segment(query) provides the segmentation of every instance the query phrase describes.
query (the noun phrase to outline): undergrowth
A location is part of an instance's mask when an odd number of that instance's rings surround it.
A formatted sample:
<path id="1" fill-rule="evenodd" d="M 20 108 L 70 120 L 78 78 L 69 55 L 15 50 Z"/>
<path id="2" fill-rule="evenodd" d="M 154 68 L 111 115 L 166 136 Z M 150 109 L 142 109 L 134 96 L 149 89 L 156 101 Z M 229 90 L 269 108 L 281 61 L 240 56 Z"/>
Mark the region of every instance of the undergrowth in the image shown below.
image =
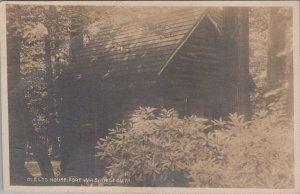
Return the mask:
<path id="1" fill-rule="evenodd" d="M 131 186 L 185 186 L 200 187 L 271 188 L 290 188 L 294 186 L 293 167 L 293 133 L 291 119 L 287 118 L 284 108 L 285 98 L 284 94 L 278 89 L 269 92 L 265 96 L 273 99 L 266 106 L 253 116 L 251 121 L 246 121 L 243 116 L 236 113 L 229 114 L 228 119 L 210 120 L 196 116 L 180 118 L 176 111 L 164 109 L 160 110 L 148 107 L 135 110 L 129 121 L 118 125 L 113 129 L 109 129 L 109 135 L 99 140 L 96 147 L 98 160 L 106 160 L 107 165 L 105 177 L 117 179 L 131 179 Z"/>

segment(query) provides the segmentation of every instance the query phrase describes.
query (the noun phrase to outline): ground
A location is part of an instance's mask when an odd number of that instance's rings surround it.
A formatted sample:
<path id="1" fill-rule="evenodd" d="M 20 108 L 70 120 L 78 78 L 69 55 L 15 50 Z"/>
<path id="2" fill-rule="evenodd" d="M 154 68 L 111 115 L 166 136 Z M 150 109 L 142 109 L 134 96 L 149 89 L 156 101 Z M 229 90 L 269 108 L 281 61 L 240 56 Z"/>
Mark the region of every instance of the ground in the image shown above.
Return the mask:
<path id="1" fill-rule="evenodd" d="M 41 175 L 41 174 L 37 161 L 33 160 L 26 162 L 25 165 L 26 167 L 34 177 L 40 177 Z M 60 161 L 51 161 L 51 165 L 52 164 L 55 177 L 58 177 L 60 174 Z"/>

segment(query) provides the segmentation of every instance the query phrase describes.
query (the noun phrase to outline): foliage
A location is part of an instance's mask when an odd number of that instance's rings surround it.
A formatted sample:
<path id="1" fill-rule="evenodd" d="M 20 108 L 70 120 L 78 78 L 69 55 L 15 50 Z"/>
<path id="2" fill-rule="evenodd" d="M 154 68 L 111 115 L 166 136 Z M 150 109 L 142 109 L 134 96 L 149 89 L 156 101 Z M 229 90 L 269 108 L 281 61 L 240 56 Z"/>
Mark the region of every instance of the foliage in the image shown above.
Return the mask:
<path id="1" fill-rule="evenodd" d="M 268 34 L 269 26 L 270 8 L 250 8 L 249 17 L 249 59 L 250 73 L 256 86 L 255 91 L 252 93 L 251 98 L 253 112 L 259 111 L 265 104 L 264 103 L 263 94 L 266 90 L 267 76 L 268 49 L 269 32 Z"/>
<path id="2" fill-rule="evenodd" d="M 88 25 L 96 19 L 96 10 L 93 9 L 87 12 L 88 7 L 76 6 L 56 6 L 20 5 L 7 5 L 7 35 L 9 38 L 16 37 L 21 37 L 21 49 L 19 54 L 20 58 L 20 72 L 14 72 L 16 75 L 21 74 L 20 79 L 26 80 L 26 91 L 25 93 L 29 109 L 32 115 L 34 127 L 37 132 L 47 132 L 47 126 L 51 120 L 51 115 L 58 115 L 54 107 L 58 106 L 60 99 L 56 99 L 49 95 L 49 81 L 51 82 L 53 78 L 59 76 L 63 68 L 69 64 L 70 60 L 69 48 L 72 34 L 78 34 Z M 46 49 L 46 41 L 49 41 L 50 46 L 49 50 Z M 93 17 L 92 21 L 89 17 Z M 15 64 L 7 64 L 14 66 Z M 15 52 L 11 50 L 10 52 Z"/>
<path id="3" fill-rule="evenodd" d="M 293 187 L 293 132 L 291 124 L 287 117 L 277 108 L 281 106 L 280 101 L 269 105 L 270 111 L 263 110 L 253 118 L 253 120 L 249 123 L 242 121 L 243 117 L 236 114 L 230 114 L 229 121 L 224 124 L 224 127 L 210 135 L 212 141 L 216 141 L 220 147 L 225 161 L 223 164 L 213 162 L 205 163 L 197 161 L 191 165 L 189 172 L 192 172 L 189 176 L 192 180 L 191 184 L 194 186 L 214 186 L 214 181 L 218 180 L 218 186 L 225 187 L 234 187 L 289 188 Z M 202 181 L 207 177 L 203 172 L 214 175 L 208 183 Z"/>
<path id="4" fill-rule="evenodd" d="M 293 132 L 291 122 L 284 114 L 282 100 L 272 100 L 267 107 L 258 114 L 250 121 L 244 121 L 244 115 L 230 114 L 228 120 L 209 120 L 195 116 L 180 118 L 174 110 L 163 109 L 159 111 L 153 108 L 140 108 L 134 112 L 129 122 L 117 125 L 115 129 L 110 129 L 108 137 L 98 140 L 97 151 L 97 156 L 101 160 L 107 160 L 106 177 L 118 179 L 130 178 L 132 185 L 157 186 L 183 186 L 206 187 L 250 187 L 273 188 L 289 188 L 293 186 Z M 269 92 L 280 98 L 280 93 Z"/>
<path id="5" fill-rule="evenodd" d="M 292 50 L 292 12 L 291 8 L 281 7 L 279 8 L 250 8 L 249 21 L 249 42 L 250 50 L 249 54 L 250 64 L 250 73 L 256 86 L 255 90 L 251 96 L 252 108 L 254 113 L 258 112 L 266 106 L 266 101 L 264 94 L 270 89 L 278 87 L 282 82 L 286 82 L 287 86 L 291 91 L 293 87 L 292 84 L 293 55 Z M 267 78 L 273 69 L 267 70 L 268 64 L 271 62 L 272 57 L 274 57 L 280 61 L 280 58 L 284 58 L 284 61 L 281 65 L 283 66 L 284 76 L 278 79 L 278 83 L 267 83 Z M 284 33 L 284 39 L 282 43 L 283 45 L 272 46 L 272 39 L 271 35 L 275 33 Z M 281 26 L 280 29 L 283 29 L 283 32 L 273 32 L 271 25 Z M 282 49 L 274 53 L 271 51 Z M 276 55 L 272 56 L 272 54 Z"/>
<path id="6" fill-rule="evenodd" d="M 186 177 L 187 173 L 186 169 L 189 161 L 193 161 L 200 157 L 208 159 L 212 155 L 216 154 L 212 146 L 203 146 L 207 143 L 205 134 L 201 132 L 206 126 L 207 119 L 192 117 L 184 119 L 180 119 L 175 111 L 163 109 L 155 115 L 156 109 L 152 108 L 140 108 L 134 112 L 129 124 L 117 125 L 115 129 L 110 129 L 109 135 L 104 139 L 100 139 L 97 147 L 99 151 L 96 155 L 102 159 L 107 158 L 109 165 L 106 172 L 108 177 L 121 178 L 130 178 L 133 184 L 159 186 L 186 185 L 187 181 Z M 192 151 L 196 154 L 191 155 Z"/>

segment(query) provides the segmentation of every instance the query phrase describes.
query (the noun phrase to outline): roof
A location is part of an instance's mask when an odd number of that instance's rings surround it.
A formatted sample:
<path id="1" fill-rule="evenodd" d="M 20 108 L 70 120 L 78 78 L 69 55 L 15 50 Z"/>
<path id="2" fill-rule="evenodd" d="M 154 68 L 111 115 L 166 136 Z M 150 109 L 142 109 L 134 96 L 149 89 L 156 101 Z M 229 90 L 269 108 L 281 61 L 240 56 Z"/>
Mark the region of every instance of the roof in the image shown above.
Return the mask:
<path id="1" fill-rule="evenodd" d="M 121 87 L 122 84 L 129 87 L 133 87 L 138 84 L 150 84 L 155 83 L 157 77 L 169 63 L 172 58 L 202 20 L 209 12 L 204 8 L 183 8 L 165 14 L 150 18 L 141 21 L 135 20 L 123 23 L 116 27 L 109 25 L 103 25 L 98 27 L 101 29 L 95 38 L 79 52 L 72 64 L 71 69 L 73 77 L 72 79 L 78 81 L 98 80 L 98 83 L 107 85 L 109 87 Z M 211 21 L 213 17 L 208 17 Z M 217 23 L 213 21 L 214 26 Z"/>

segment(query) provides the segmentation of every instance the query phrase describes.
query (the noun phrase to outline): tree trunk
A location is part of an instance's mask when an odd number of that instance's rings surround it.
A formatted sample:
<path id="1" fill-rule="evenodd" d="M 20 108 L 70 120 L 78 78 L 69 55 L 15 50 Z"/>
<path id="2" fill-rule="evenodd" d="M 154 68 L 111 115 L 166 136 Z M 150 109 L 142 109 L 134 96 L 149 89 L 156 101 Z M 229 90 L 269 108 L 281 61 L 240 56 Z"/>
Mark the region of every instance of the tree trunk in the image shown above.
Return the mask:
<path id="1" fill-rule="evenodd" d="M 51 59 L 51 54 L 50 39 L 47 35 L 45 38 L 45 66 L 46 70 L 47 100 L 47 107 L 49 123 L 47 125 L 47 135 L 50 142 L 52 146 L 52 152 L 53 156 L 59 155 L 58 154 L 59 149 L 58 144 L 58 134 L 57 123 L 55 119 L 56 108 L 55 93 L 55 89 L 53 81 L 53 71 Z"/>
<path id="2" fill-rule="evenodd" d="M 232 93 L 231 96 L 232 102 L 231 107 L 231 111 L 236 112 L 240 114 L 244 114 L 247 119 L 249 119 L 251 114 L 250 93 L 252 89 L 252 83 L 251 78 L 249 74 L 249 12 L 248 8 L 224 8 L 223 38 L 224 46 L 224 55 L 225 63 L 228 67 L 228 76 L 230 76 L 231 87 L 230 88 Z"/>
<path id="3" fill-rule="evenodd" d="M 280 86 L 284 86 L 281 84 L 285 84 L 287 96 L 286 112 L 291 116 L 293 112 L 293 63 L 292 40 L 292 10 L 285 8 L 272 8 L 270 12 L 269 25 L 268 55 L 267 72 L 267 85 L 269 89 L 273 89 Z"/>
<path id="4" fill-rule="evenodd" d="M 22 38 L 18 36 L 14 36 L 10 38 L 8 38 L 7 43 L 7 50 L 8 48 L 7 55 L 8 53 L 7 60 L 7 64 L 8 84 L 8 91 L 11 91 L 20 81 L 20 55 Z"/>
<path id="5" fill-rule="evenodd" d="M 282 23 L 282 19 L 278 13 L 278 12 L 280 8 L 272 8 L 270 12 L 269 29 L 268 61 L 267 70 L 267 84 L 269 88 L 272 88 L 278 84 L 280 80 L 284 79 L 284 69 L 285 57 L 278 57 L 277 55 L 285 49 L 285 30 L 280 24 L 281 21 Z"/>

